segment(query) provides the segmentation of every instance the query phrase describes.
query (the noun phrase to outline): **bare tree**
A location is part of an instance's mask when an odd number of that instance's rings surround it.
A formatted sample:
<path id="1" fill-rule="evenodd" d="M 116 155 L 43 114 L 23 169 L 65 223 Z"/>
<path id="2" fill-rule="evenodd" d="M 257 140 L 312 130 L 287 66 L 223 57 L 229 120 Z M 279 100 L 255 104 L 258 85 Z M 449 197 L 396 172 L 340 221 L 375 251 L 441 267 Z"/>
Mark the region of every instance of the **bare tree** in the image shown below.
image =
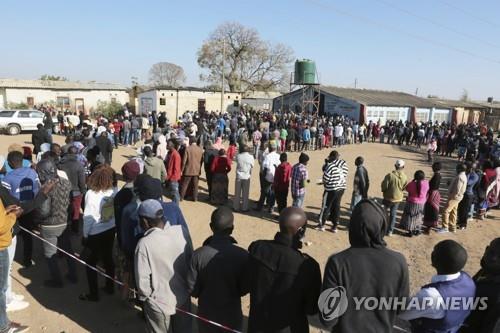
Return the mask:
<path id="1" fill-rule="evenodd" d="M 198 63 L 202 68 L 207 70 L 208 74 L 199 76 L 201 79 L 220 86 L 223 71 L 224 78 L 230 91 L 262 90 L 267 91 L 279 88 L 287 81 L 289 67 L 293 60 L 293 51 L 287 46 L 263 41 L 255 29 L 248 28 L 238 23 L 224 23 L 217 28 L 202 45 L 198 52 Z M 224 66 L 223 70 L 223 53 L 225 53 Z"/>
<path id="2" fill-rule="evenodd" d="M 465 102 L 469 101 L 469 93 L 467 89 L 463 89 L 460 99 L 460 101 Z"/>
<path id="3" fill-rule="evenodd" d="M 184 83 L 186 79 L 183 68 L 175 64 L 167 62 L 160 62 L 153 65 L 149 71 L 149 84 L 153 86 L 163 86 L 178 87 Z"/>
<path id="4" fill-rule="evenodd" d="M 52 75 L 45 74 L 40 77 L 40 80 L 49 81 L 67 81 L 69 80 L 65 77 Z"/>

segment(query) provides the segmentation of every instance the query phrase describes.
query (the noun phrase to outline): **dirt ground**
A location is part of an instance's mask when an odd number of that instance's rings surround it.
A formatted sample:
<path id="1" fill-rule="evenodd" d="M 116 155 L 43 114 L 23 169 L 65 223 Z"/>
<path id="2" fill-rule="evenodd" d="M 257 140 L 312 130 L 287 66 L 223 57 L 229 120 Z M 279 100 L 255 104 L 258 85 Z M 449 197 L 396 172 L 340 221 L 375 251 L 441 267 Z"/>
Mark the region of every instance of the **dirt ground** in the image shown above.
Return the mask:
<path id="1" fill-rule="evenodd" d="M 143 324 L 139 318 L 136 311 L 115 296 L 102 296 L 100 303 L 87 303 L 78 300 L 78 295 L 87 290 L 85 270 L 79 266 L 79 283 L 57 290 L 43 288 L 43 281 L 48 277 L 48 271 L 43 259 L 40 242 L 35 240 L 34 259 L 37 265 L 23 270 L 18 263 L 14 263 L 12 275 L 14 292 L 25 295 L 31 306 L 26 310 L 9 314 L 10 319 L 30 326 L 32 332 L 143 332 Z M 358 156 L 363 156 L 369 173 L 371 185 L 369 193 L 371 197 L 380 198 L 380 184 L 385 174 L 392 170 L 395 160 L 401 158 L 407 162 L 405 172 L 411 178 L 416 170 L 423 169 L 428 179 L 432 172 L 422 152 L 415 149 L 375 143 L 359 145 L 347 145 L 338 149 L 342 158 L 349 162 L 349 186 L 342 199 L 342 213 L 340 231 L 336 234 L 329 232 L 318 232 L 311 228 L 307 230 L 306 237 L 312 244 L 303 250 L 317 260 L 323 269 L 328 257 L 348 247 L 347 223 L 349 218 L 348 213 L 354 169 L 354 159 Z M 497 225 L 499 216 L 496 210 L 489 220 L 472 222 L 468 229 L 454 234 L 439 235 L 435 233 L 409 239 L 398 234 L 386 239 L 389 247 L 404 254 L 409 265 L 411 288 L 413 293 L 422 285 L 428 282 L 435 273 L 430 264 L 430 254 L 434 245 L 439 241 L 448 238 L 455 239 L 465 246 L 470 256 L 465 270 L 472 275 L 479 269 L 479 261 L 487 244 L 495 237 L 500 237 L 500 231 Z M 235 225 L 234 236 L 242 247 L 247 248 L 252 241 L 259 239 L 272 239 L 278 228 L 276 221 L 270 214 L 252 211 L 248 214 L 235 213 Z M 188 223 L 195 248 L 199 247 L 210 234 L 209 219 L 214 207 L 207 203 L 206 184 L 203 180 L 200 184 L 202 191 L 199 202 L 183 201 L 181 207 Z M 309 226 L 315 226 L 319 212 L 323 187 L 314 183 L 322 177 L 321 166 L 329 150 L 309 152 L 311 159 L 308 166 L 311 182 L 307 189 L 304 207 L 309 217 Z M 0 154 L 6 155 L 8 145 L 12 143 L 29 144 L 30 136 L 25 134 L 17 136 L 1 136 Z M 114 152 L 113 167 L 119 172 L 122 164 L 136 151 L 131 148 L 121 147 Z M 257 200 L 259 196 L 258 172 L 254 169 L 250 191 L 252 200 Z M 441 158 L 445 165 L 443 187 L 455 168 L 453 160 Z M 244 297 L 243 302 L 243 312 L 247 316 L 249 308 L 249 297 Z M 234 170 L 230 175 L 230 197 L 234 192 Z M 298 159 L 298 153 L 289 153 L 289 160 L 293 165 Z M 315 319 L 311 327 L 311 332 L 320 332 Z M 80 241 L 76 236 L 73 240 L 76 249 L 79 245 Z M 18 255 L 22 250 L 21 241 L 18 241 Z M 56 142 L 62 142 L 64 138 L 56 136 Z M 64 270 L 65 264 L 62 259 L 60 263 Z M 398 326 L 405 327 L 403 322 Z"/>

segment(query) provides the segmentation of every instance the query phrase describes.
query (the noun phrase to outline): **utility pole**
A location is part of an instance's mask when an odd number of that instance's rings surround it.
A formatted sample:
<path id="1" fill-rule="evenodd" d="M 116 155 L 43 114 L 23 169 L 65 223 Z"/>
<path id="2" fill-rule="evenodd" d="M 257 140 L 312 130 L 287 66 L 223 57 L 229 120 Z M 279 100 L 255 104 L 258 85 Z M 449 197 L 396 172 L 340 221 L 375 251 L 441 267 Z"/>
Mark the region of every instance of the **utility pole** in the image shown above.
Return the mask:
<path id="1" fill-rule="evenodd" d="M 225 47 L 226 47 L 225 43 L 225 39 L 223 39 L 223 47 L 222 64 L 222 68 L 221 73 L 222 71 L 221 86 L 221 114 L 223 113 L 224 97 L 225 76 L 224 72 L 225 64 Z"/>
<path id="2" fill-rule="evenodd" d="M 359 79 L 355 78 L 354 86 L 355 90 L 357 88 L 358 80 Z"/>
<path id="3" fill-rule="evenodd" d="M 419 96 L 418 95 L 419 88 L 417 87 L 415 92 L 415 96 Z"/>

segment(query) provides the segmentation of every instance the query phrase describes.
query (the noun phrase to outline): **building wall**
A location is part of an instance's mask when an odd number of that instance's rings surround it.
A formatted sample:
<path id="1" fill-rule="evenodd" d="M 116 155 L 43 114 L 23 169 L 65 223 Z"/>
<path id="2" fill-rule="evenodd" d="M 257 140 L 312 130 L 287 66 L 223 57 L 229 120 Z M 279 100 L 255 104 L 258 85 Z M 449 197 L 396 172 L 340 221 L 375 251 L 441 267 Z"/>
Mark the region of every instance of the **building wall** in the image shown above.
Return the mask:
<path id="1" fill-rule="evenodd" d="M 98 100 L 99 101 L 110 102 L 114 99 L 117 103 L 124 104 L 129 102 L 129 96 L 126 91 L 116 90 L 61 90 L 39 89 L 30 89 L 6 88 L 3 94 L 3 107 L 7 107 L 9 103 L 27 103 L 28 98 L 33 98 L 34 105 L 47 104 L 56 105 L 58 97 L 69 98 L 69 109 L 72 111 L 76 111 L 76 107 L 75 100 L 79 99 L 83 99 L 83 104 L 84 112 L 88 114 L 96 110 Z"/>
<path id="2" fill-rule="evenodd" d="M 267 98 L 243 98 L 242 100 L 242 104 L 243 106 L 248 105 L 246 106 L 250 107 L 255 110 L 262 110 L 269 111 L 272 109 L 273 103 L 273 99 Z"/>
<path id="3" fill-rule="evenodd" d="M 415 116 L 416 122 L 421 122 L 423 123 L 428 122 L 431 118 L 432 108 L 416 108 L 415 112 Z"/>
<path id="4" fill-rule="evenodd" d="M 205 110 L 208 112 L 219 112 L 221 103 L 221 92 L 181 90 L 153 90 L 139 94 L 139 113 L 155 110 L 158 112 L 166 112 L 168 119 L 173 122 L 186 111 L 198 111 L 199 101 L 204 99 L 205 103 Z M 234 107 L 234 101 L 241 102 L 241 94 L 237 93 L 224 93 L 224 112 L 232 112 L 239 109 L 239 106 Z M 152 110 L 148 110 L 148 106 L 143 103 L 151 103 Z"/>
<path id="5" fill-rule="evenodd" d="M 409 120 L 410 112 L 410 107 L 398 107 L 376 106 L 367 106 L 366 111 L 366 120 L 367 124 L 371 119 L 372 122 L 376 122 L 380 121 L 381 124 L 385 124 L 387 121 L 394 120 L 398 121 L 400 120 L 405 121 Z"/>
<path id="6" fill-rule="evenodd" d="M 351 118 L 355 120 L 359 120 L 360 104 L 356 102 L 333 95 L 329 94 L 324 94 L 323 108 L 320 104 L 320 109 L 323 109 L 325 114 L 329 115 L 333 115 L 335 114 L 345 116 Z"/>

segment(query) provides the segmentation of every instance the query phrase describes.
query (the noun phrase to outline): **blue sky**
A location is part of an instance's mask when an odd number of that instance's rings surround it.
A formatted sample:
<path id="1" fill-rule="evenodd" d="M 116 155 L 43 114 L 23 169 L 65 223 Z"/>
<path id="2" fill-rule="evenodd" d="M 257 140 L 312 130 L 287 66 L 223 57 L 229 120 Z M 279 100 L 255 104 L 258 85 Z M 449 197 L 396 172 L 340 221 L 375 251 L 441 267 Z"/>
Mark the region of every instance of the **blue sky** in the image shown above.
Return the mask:
<path id="1" fill-rule="evenodd" d="M 44 73 L 65 76 L 72 80 L 115 82 L 129 85 L 132 76 L 138 77 L 140 82 L 146 82 L 150 66 L 155 62 L 168 61 L 182 66 L 187 74 L 189 85 L 202 85 L 198 78 L 201 71 L 196 62 L 196 53 L 203 41 L 217 25 L 226 21 L 235 21 L 257 29 L 263 39 L 286 44 L 293 48 L 296 58 L 308 58 L 316 61 L 321 83 L 342 86 L 353 86 L 356 77 L 360 88 L 387 89 L 415 93 L 417 88 L 421 96 L 432 94 L 450 98 L 458 98 L 466 88 L 472 98 L 483 100 L 490 96 L 500 99 L 500 0 L 418 0 L 310 0 L 196 1 L 192 0 L 174 1 L 113 1 L 109 0 L 65 1 L 4 0 L 2 7 L 0 54 L 0 77 L 23 78 L 37 78 Z"/>

